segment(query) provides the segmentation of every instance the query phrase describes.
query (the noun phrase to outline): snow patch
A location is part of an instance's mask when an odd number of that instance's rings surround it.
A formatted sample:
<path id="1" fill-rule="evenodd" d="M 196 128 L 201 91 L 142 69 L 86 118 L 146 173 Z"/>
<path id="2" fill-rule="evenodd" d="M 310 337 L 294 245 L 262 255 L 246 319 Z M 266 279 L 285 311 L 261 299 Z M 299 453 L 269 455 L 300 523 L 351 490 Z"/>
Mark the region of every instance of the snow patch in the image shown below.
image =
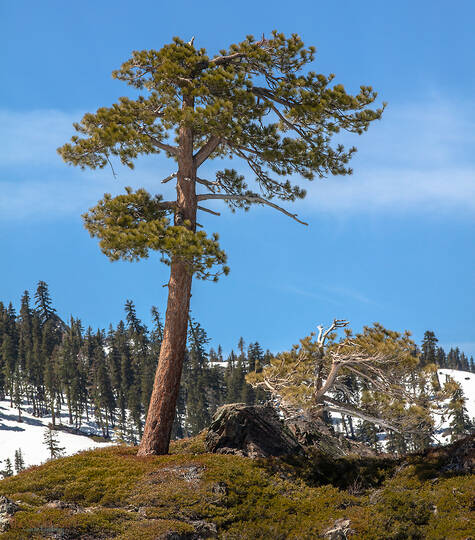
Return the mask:
<path id="1" fill-rule="evenodd" d="M 439 369 L 437 370 L 440 383 L 443 384 L 446 382 L 448 377 L 459 383 L 466 399 L 466 406 L 470 419 L 475 418 L 475 374 L 473 373 L 451 369 Z"/>
<path id="2" fill-rule="evenodd" d="M 40 464 L 48 460 L 50 456 L 49 452 L 43 442 L 45 429 L 51 421 L 51 416 L 46 416 L 39 418 L 32 415 L 23 408 L 21 413 L 22 421 L 18 422 L 18 409 L 10 407 L 10 401 L 0 401 L 0 470 L 4 468 L 6 459 L 10 458 L 13 467 L 15 450 L 21 449 L 26 467 Z M 68 456 L 84 450 L 112 445 L 112 442 L 97 442 L 85 435 L 70 433 L 59 430 L 55 432 L 60 446 L 65 448 L 64 455 Z M 92 421 L 84 427 L 84 431 L 100 434 Z"/>

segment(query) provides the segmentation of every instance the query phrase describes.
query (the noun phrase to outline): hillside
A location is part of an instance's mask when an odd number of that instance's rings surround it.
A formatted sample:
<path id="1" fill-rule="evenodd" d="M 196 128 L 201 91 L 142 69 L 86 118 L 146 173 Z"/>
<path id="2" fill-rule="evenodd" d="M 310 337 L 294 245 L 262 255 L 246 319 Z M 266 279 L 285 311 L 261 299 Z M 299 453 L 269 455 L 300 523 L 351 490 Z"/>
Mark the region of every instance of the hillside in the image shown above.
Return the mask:
<path id="1" fill-rule="evenodd" d="M 275 459 L 254 460 L 237 456 L 203 453 L 203 435 L 172 444 L 172 455 L 137 459 L 134 448 L 119 446 L 98 449 L 46 463 L 0 482 L 0 494 L 14 502 L 10 507 L 9 530 L 0 535 L 1 539 L 52 538 L 178 539 L 207 538 L 246 539 L 324 538 L 325 531 L 337 527 L 347 531 L 352 539 L 466 539 L 475 533 L 473 495 L 475 491 L 475 477 L 467 473 L 474 464 L 474 441 L 467 439 L 458 442 L 447 451 L 433 450 L 397 461 L 388 459 L 347 459 L 331 462 L 319 456 L 291 463 Z"/>

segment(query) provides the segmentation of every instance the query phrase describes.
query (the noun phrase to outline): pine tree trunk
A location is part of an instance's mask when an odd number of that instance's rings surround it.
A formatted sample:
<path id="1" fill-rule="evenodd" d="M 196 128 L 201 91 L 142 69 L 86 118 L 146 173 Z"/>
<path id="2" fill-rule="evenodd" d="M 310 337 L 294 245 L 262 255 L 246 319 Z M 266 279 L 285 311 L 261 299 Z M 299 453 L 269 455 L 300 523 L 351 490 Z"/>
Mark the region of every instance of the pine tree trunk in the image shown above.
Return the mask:
<path id="1" fill-rule="evenodd" d="M 167 454 L 173 424 L 181 377 L 186 344 L 189 305 L 192 277 L 185 263 L 180 261 L 174 261 L 171 266 L 168 301 L 164 334 L 164 339 L 162 345 L 146 422 L 139 450 L 137 455 L 162 454 Z"/>
<path id="2" fill-rule="evenodd" d="M 168 298 L 163 339 L 145 426 L 137 456 L 168 453 L 169 445 L 179 390 L 186 345 L 190 298 L 191 294 L 192 276 L 189 265 L 183 260 L 175 257 L 171 261 L 170 278 L 168 285 Z M 190 229 L 195 230 L 197 205 L 195 188 L 196 168 L 193 159 L 193 134 L 189 127 L 181 127 L 179 135 L 180 156 L 178 160 L 177 189 L 177 204 L 175 214 L 175 225 L 183 225 L 186 220 Z M 193 98 L 184 96 L 184 107 L 193 107 Z"/>

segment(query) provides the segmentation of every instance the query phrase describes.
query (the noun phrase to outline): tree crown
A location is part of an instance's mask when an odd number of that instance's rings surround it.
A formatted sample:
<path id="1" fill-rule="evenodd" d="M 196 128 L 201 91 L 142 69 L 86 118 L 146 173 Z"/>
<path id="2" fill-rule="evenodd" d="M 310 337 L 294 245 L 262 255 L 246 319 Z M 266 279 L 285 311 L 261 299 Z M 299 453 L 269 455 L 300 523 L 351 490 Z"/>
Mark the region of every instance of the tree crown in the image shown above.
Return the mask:
<path id="1" fill-rule="evenodd" d="M 297 218 L 270 201 L 274 198 L 289 202 L 305 196 L 305 190 L 293 180 L 295 175 L 311 180 L 315 177 L 350 174 L 349 161 L 355 149 L 332 144 L 332 137 L 342 130 L 359 134 L 367 130 L 371 122 L 381 117 L 384 106 L 376 109 L 368 108 L 377 98 L 371 86 L 361 86 L 358 95 L 349 95 L 341 84 L 332 85 L 333 75 L 325 76 L 306 69 L 314 59 L 315 48 L 306 46 L 297 34 L 287 37 L 275 31 L 269 39 L 256 40 L 251 36 L 210 58 L 203 49 L 177 38 L 159 50 L 137 51 L 112 75 L 142 93 L 135 99 L 123 97 L 110 107 L 101 107 L 94 113 L 88 113 L 74 126 L 78 134 L 58 150 L 65 161 L 83 168 L 103 168 L 116 155 L 124 165 L 132 168 L 138 155 L 163 152 L 175 161 L 180 172 L 188 149 L 183 137 L 184 131 L 190 136 L 194 175 L 189 180 L 204 187 L 205 193 L 196 195 L 196 200 L 223 199 L 232 209 L 241 208 L 247 209 L 253 204 L 266 204 Z M 191 268 L 199 277 L 208 278 L 214 265 L 221 265 L 226 274 L 225 255 L 219 248 L 216 236 L 210 238 L 195 232 L 193 223 L 179 222 L 180 201 L 162 201 L 160 196 L 150 196 L 143 190 L 134 193 L 129 189 L 125 195 L 114 198 L 107 194 L 84 218 L 89 232 L 101 239 L 101 250 L 112 259 L 132 259 L 147 256 L 150 249 L 161 251 L 167 261 L 171 255 L 191 261 Z M 226 168 L 216 171 L 214 180 L 200 179 L 195 173 L 205 160 L 217 158 L 240 158 L 254 175 L 252 190 L 238 170 Z M 167 214 L 175 214 L 175 225 L 170 225 Z"/>

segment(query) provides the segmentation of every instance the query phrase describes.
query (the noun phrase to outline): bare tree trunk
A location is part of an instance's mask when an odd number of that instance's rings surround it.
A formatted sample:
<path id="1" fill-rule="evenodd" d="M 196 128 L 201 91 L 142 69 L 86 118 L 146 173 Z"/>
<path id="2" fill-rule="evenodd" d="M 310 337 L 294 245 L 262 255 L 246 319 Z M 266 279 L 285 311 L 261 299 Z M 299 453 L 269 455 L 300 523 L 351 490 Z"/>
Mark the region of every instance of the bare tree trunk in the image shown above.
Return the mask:
<path id="1" fill-rule="evenodd" d="M 167 454 L 175 414 L 186 344 L 189 304 L 192 276 L 184 262 L 174 261 L 171 266 L 168 302 L 164 332 L 164 337 L 161 347 L 160 356 L 144 431 L 137 455 L 162 454 Z"/>
<path id="2" fill-rule="evenodd" d="M 185 261 L 175 257 L 171 263 L 168 298 L 163 339 L 161 346 L 159 360 L 144 430 L 137 456 L 168 453 L 170 439 L 178 396 L 186 345 L 189 309 L 192 280 L 192 271 Z M 194 231 L 196 227 L 196 218 L 197 204 L 195 188 L 196 168 L 193 158 L 193 134 L 189 127 L 181 127 L 179 135 L 180 156 L 178 160 L 177 187 L 177 205 L 175 213 L 175 225 L 183 225 L 185 221 L 189 222 L 189 228 Z M 193 107 L 193 98 L 184 98 L 184 107 Z"/>

